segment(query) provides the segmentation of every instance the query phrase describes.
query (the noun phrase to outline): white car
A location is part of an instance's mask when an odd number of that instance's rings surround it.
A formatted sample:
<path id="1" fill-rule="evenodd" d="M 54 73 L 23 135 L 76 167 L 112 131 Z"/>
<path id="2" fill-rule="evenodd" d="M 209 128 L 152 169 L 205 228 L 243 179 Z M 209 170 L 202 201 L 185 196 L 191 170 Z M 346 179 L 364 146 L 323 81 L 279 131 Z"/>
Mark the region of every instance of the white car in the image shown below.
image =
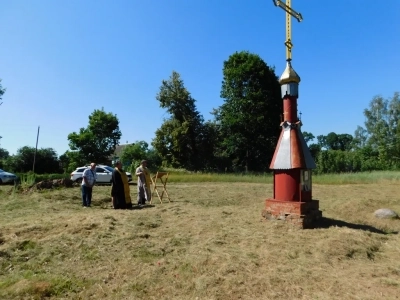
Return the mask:
<path id="1" fill-rule="evenodd" d="M 3 171 L 5 170 L 0 169 L 0 184 L 7 183 L 13 183 L 17 181 L 18 179 L 18 178 L 15 174 L 7 172 Z"/>
<path id="2" fill-rule="evenodd" d="M 111 183 L 113 168 L 109 166 L 103 165 L 97 165 L 96 168 L 96 183 Z M 71 180 L 78 183 L 81 183 L 83 179 L 82 180 L 83 173 L 85 169 L 89 168 L 89 166 L 83 166 L 85 167 L 80 167 L 71 173 Z M 131 173 L 127 172 L 126 171 L 126 175 L 128 176 L 128 182 L 132 181 L 132 177 Z"/>

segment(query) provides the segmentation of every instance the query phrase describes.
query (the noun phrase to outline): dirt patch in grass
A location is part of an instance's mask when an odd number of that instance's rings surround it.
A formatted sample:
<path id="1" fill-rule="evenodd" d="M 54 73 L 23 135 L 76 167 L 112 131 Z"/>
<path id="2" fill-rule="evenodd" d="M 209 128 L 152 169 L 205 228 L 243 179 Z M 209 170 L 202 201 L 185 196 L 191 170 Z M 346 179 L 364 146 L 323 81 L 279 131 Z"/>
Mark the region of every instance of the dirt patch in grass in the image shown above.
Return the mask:
<path id="1" fill-rule="evenodd" d="M 314 185 L 314 198 L 319 200 L 325 218 L 318 228 L 310 230 L 299 230 L 277 221 L 265 221 L 261 216 L 264 200 L 272 195 L 272 185 L 256 183 L 173 183 L 167 188 L 173 202 L 160 204 L 156 197 L 151 207 L 122 211 L 112 209 L 109 199 L 110 186 L 95 187 L 92 208 L 82 208 L 79 188 L 26 193 L 6 193 L 10 187 L 0 187 L 2 197 L 0 201 L 0 299 L 232 299 L 398 299 L 400 286 L 400 221 L 375 219 L 373 213 L 377 208 L 388 207 L 400 212 L 398 197 L 398 183 L 384 182 L 363 185 Z M 131 198 L 136 200 L 136 189 L 131 187 Z"/>

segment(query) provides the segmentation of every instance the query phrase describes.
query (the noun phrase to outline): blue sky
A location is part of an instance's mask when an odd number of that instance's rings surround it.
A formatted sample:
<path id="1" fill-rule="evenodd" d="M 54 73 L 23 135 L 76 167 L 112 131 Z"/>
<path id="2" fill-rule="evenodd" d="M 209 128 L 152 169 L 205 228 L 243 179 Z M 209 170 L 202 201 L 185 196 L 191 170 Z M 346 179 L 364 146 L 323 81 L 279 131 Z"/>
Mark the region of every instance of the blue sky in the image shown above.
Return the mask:
<path id="1" fill-rule="evenodd" d="M 69 149 L 67 135 L 88 125 L 88 116 L 97 108 L 118 115 L 122 135 L 121 144 L 142 139 L 150 143 L 156 130 L 167 116 L 155 98 L 163 79 L 168 79 L 174 69 L 179 73 L 196 103 L 197 108 L 206 120 L 212 118 L 210 111 L 224 103 L 220 96 L 223 61 L 236 51 L 245 50 L 260 55 L 267 64 L 275 67 L 279 77 L 285 68 L 285 13 L 269 0 L 109 0 L 34 0 L 2 0 L 0 4 L 0 75 L 3 87 L 7 88 L 0 110 L 1 130 L 1 146 L 13 154 L 22 146 L 35 146 L 37 129 L 40 125 L 39 148 L 53 147 L 59 155 Z M 353 134 L 357 126 L 364 123 L 363 111 L 375 95 L 391 97 L 395 91 L 400 91 L 400 0 L 379 1 L 373 0 L 332 0 L 328 1 L 292 0 L 293 8 L 303 14 L 304 22 L 293 21 L 293 67 L 301 77 L 299 107 L 302 114 L 303 130 L 312 132 L 315 136 L 332 132 Z"/>

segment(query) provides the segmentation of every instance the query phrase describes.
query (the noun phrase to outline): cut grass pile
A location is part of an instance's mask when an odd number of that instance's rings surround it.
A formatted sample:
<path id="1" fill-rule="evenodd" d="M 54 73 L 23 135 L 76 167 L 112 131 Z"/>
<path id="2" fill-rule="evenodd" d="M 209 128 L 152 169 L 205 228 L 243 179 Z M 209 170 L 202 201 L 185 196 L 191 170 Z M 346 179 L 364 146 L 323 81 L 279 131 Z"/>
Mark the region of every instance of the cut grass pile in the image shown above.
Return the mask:
<path id="1" fill-rule="evenodd" d="M 265 299 L 397 299 L 400 295 L 400 220 L 382 220 L 374 218 L 373 213 L 378 208 L 388 207 L 400 213 L 399 181 L 384 180 L 368 184 L 334 185 L 314 185 L 314 198 L 319 200 L 325 218 L 317 229 L 298 230 L 277 221 L 266 221 L 261 218 L 264 200 L 272 195 L 272 184 L 218 182 L 172 183 L 167 186 L 173 202 L 160 204 L 156 197 L 152 206 L 125 211 L 111 210 L 109 194 L 110 186 L 95 187 L 92 209 L 82 209 L 79 188 L 38 192 L 12 193 L 10 186 L 0 186 L 0 299 Z M 136 199 L 136 187 L 131 186 L 132 198 Z"/>

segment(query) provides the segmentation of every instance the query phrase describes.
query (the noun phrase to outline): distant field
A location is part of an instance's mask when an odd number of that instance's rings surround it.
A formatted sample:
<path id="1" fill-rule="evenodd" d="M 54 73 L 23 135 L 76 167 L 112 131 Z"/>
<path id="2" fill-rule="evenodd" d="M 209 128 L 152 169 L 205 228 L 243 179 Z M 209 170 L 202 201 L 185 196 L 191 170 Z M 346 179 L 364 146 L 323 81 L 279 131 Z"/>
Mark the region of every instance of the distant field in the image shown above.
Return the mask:
<path id="1" fill-rule="evenodd" d="M 400 299 L 400 220 L 380 220 L 373 217 L 375 209 L 387 207 L 400 212 L 399 176 L 382 173 L 357 177 L 362 183 L 356 183 L 353 177 L 346 175 L 314 178 L 314 198 L 319 200 L 325 219 L 316 230 L 298 230 L 279 222 L 266 221 L 261 218 L 265 198 L 272 196 L 272 184 L 256 182 L 212 182 L 178 182 L 179 175 L 173 174 L 168 190 L 173 202 L 160 204 L 155 197 L 153 206 L 127 211 L 116 211 L 110 208 L 109 186 L 95 187 L 93 208 L 83 209 L 80 204 L 79 187 L 40 192 L 12 193 L 12 186 L 0 186 L 0 299 Z M 131 185 L 131 196 L 136 199 L 136 187 Z M 348 184 L 340 184 L 336 181 L 343 178 Z M 325 179 L 327 184 L 317 184 Z"/>

